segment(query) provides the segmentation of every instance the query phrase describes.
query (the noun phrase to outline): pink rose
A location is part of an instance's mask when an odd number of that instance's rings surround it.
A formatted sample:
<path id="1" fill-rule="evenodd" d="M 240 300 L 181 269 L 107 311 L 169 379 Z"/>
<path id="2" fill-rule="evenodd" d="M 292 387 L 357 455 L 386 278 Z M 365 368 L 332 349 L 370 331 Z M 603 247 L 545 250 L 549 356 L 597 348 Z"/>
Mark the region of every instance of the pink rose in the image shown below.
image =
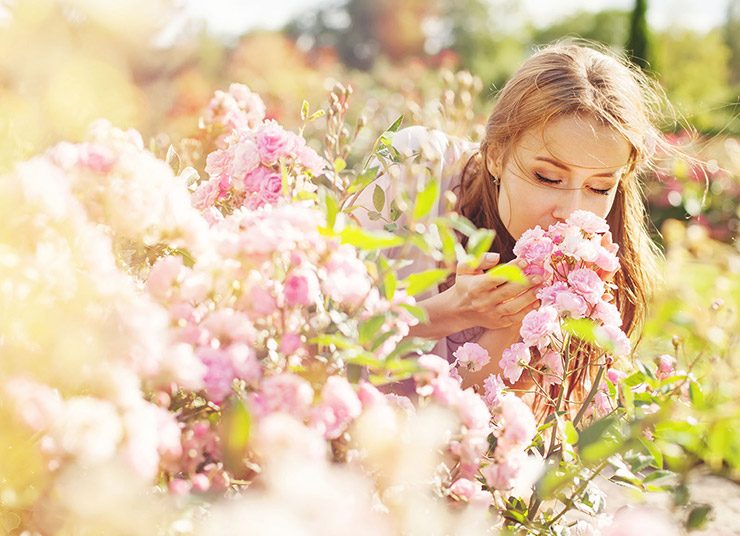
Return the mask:
<path id="1" fill-rule="evenodd" d="M 566 220 L 567 224 L 579 227 L 587 233 L 602 233 L 609 230 L 608 224 L 604 219 L 589 211 L 581 210 L 575 210 Z"/>
<path id="2" fill-rule="evenodd" d="M 452 355 L 457 359 L 458 366 L 464 366 L 473 372 L 481 370 L 490 360 L 489 352 L 476 343 L 467 342 L 457 349 Z"/>
<path id="3" fill-rule="evenodd" d="M 499 409 L 500 417 L 498 423 L 500 427 L 494 432 L 498 440 L 496 453 L 503 454 L 526 448 L 533 440 L 537 430 L 536 422 L 530 407 L 514 394 L 509 393 L 503 396 Z"/>
<path id="4" fill-rule="evenodd" d="M 327 167 L 327 161 L 323 158 L 313 149 L 306 145 L 302 145 L 297 152 L 297 158 L 301 165 L 308 169 L 312 175 L 317 176 L 323 172 Z"/>
<path id="5" fill-rule="evenodd" d="M 343 433 L 351 422 L 360 415 L 362 408 L 361 402 L 351 384 L 341 376 L 329 376 L 322 389 L 321 396 L 322 401 L 318 409 L 318 423 L 323 429 L 326 439 L 336 439 Z"/>
<path id="6" fill-rule="evenodd" d="M 543 355 L 541 361 L 545 368 L 543 372 L 544 376 L 544 382 L 546 385 L 555 384 L 561 384 L 563 380 L 564 369 L 563 366 L 563 359 L 561 355 L 552 350 L 547 350 Z"/>
<path id="7" fill-rule="evenodd" d="M 555 307 L 560 314 L 574 318 L 581 318 L 585 317 L 588 311 L 588 305 L 583 297 L 569 290 L 559 292 L 555 297 Z"/>
<path id="8" fill-rule="evenodd" d="M 267 121 L 257 128 L 255 135 L 255 140 L 262 162 L 266 165 L 274 165 L 282 157 L 295 156 L 294 153 L 296 146 L 295 135 L 284 130 L 282 126 L 273 121 Z"/>
<path id="9" fill-rule="evenodd" d="M 657 366 L 657 377 L 662 380 L 674 374 L 676 361 L 674 357 L 670 355 L 666 354 L 662 354 L 656 358 Z"/>
<path id="10" fill-rule="evenodd" d="M 514 247 L 513 252 L 517 257 L 526 261 L 531 264 L 536 264 L 540 265 L 546 262 L 553 250 L 554 245 L 551 239 L 546 235 L 544 230 L 538 226 L 534 227 L 536 228 L 525 231 Z"/>
<path id="11" fill-rule="evenodd" d="M 281 176 L 276 173 L 267 176 L 261 185 L 260 198 L 264 204 L 273 204 L 281 197 L 283 185 Z"/>
<path id="12" fill-rule="evenodd" d="M 524 316 L 520 330 L 520 334 L 526 346 L 536 346 L 539 348 L 543 348 L 549 344 L 551 335 L 557 335 L 560 331 L 560 326 L 558 322 L 558 311 L 552 306 L 543 306 L 538 309 L 531 311 Z"/>
<path id="13" fill-rule="evenodd" d="M 499 364 L 505 378 L 512 384 L 519 380 L 523 371 L 523 365 L 528 365 L 531 359 L 531 355 L 527 344 L 520 342 L 512 345 L 503 351 Z"/>
<path id="14" fill-rule="evenodd" d="M 568 289 L 566 282 L 558 281 L 550 285 L 542 288 L 537 291 L 536 297 L 541 301 L 541 305 L 545 306 L 548 305 L 554 305 L 555 303 L 557 294 L 563 291 Z"/>
<path id="15" fill-rule="evenodd" d="M 235 374 L 231 358 L 227 353 L 220 349 L 216 349 L 208 347 L 198 349 L 197 354 L 207 369 L 205 374 L 203 380 L 208 398 L 216 404 L 221 404 L 231 393 L 231 389 Z"/>
<path id="16" fill-rule="evenodd" d="M 450 493 L 461 499 L 468 501 L 472 498 L 476 491 L 480 487 L 480 483 L 464 478 L 460 478 L 451 485 L 449 489 Z"/>
<path id="17" fill-rule="evenodd" d="M 262 418 L 270 413 L 283 412 L 300 419 L 307 414 L 314 398 L 314 392 L 307 380 L 288 372 L 266 377 L 263 381 L 258 392 L 253 393 L 251 399 L 255 413 Z"/>
<path id="18" fill-rule="evenodd" d="M 146 287 L 150 294 L 160 300 L 166 300 L 171 294 L 173 285 L 185 270 L 182 257 L 178 255 L 172 255 L 159 258 L 151 269 L 146 282 Z"/>
<path id="19" fill-rule="evenodd" d="M 604 294 L 605 288 L 604 283 L 594 271 L 588 268 L 580 268 L 572 271 L 568 274 L 568 281 L 572 289 L 586 299 L 589 303 L 594 304 L 598 303 Z"/>
<path id="20" fill-rule="evenodd" d="M 595 334 L 598 342 L 611 351 L 615 356 L 620 357 L 627 356 L 631 350 L 631 344 L 629 339 L 619 327 L 607 324 L 607 325 L 600 326 L 595 329 Z"/>
<path id="21" fill-rule="evenodd" d="M 500 375 L 496 375 L 490 374 L 484 381 L 484 400 L 488 405 L 489 408 L 494 408 L 499 404 L 505 388 L 505 384 Z"/>
<path id="22" fill-rule="evenodd" d="M 234 145 L 229 148 L 232 155 L 233 155 L 228 170 L 229 174 L 235 177 L 242 177 L 256 169 L 260 163 L 260 154 L 256 145 L 251 139 L 241 139 Z"/>
<path id="23" fill-rule="evenodd" d="M 607 325 L 612 325 L 618 327 L 622 325 L 622 319 L 618 309 L 612 302 L 606 302 L 602 300 L 598 302 L 591 316 L 592 318 L 600 321 Z"/>
<path id="24" fill-rule="evenodd" d="M 299 349 L 302 348 L 302 344 L 301 340 L 300 335 L 293 333 L 287 333 L 282 336 L 280 344 L 279 351 L 285 355 L 290 355 L 294 353 Z"/>
<path id="25" fill-rule="evenodd" d="M 307 306 L 312 303 L 312 299 L 309 282 L 305 275 L 298 274 L 291 274 L 286 280 L 284 286 L 284 293 L 287 306 Z"/>
<path id="26" fill-rule="evenodd" d="M 470 387 L 460 392 L 455 402 L 457 410 L 462 422 L 469 430 L 476 429 L 487 429 L 491 418 L 491 415 L 484 401 Z"/>
<path id="27" fill-rule="evenodd" d="M 205 169 L 206 173 L 212 177 L 217 177 L 223 174 L 227 174 L 231 173 L 232 153 L 226 150 L 218 149 L 208 154 L 206 161 L 206 165 Z"/>

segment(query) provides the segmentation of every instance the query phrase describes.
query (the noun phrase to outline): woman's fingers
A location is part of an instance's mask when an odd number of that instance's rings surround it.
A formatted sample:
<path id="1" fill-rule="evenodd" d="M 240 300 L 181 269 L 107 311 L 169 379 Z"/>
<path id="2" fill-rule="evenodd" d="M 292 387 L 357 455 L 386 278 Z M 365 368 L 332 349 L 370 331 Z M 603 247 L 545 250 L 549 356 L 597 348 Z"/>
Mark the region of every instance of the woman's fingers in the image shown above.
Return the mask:
<path id="1" fill-rule="evenodd" d="M 463 262 L 458 262 L 456 269 L 456 275 L 473 275 L 481 273 L 484 271 L 494 267 L 500 261 L 500 255 L 497 253 L 489 253 L 484 254 L 479 265 L 473 265 Z"/>
<path id="2" fill-rule="evenodd" d="M 526 292 L 532 291 L 536 294 L 537 291 L 542 278 L 536 277 L 523 284 L 516 283 L 509 281 L 500 285 L 494 292 L 496 301 L 500 303 L 508 301 Z"/>

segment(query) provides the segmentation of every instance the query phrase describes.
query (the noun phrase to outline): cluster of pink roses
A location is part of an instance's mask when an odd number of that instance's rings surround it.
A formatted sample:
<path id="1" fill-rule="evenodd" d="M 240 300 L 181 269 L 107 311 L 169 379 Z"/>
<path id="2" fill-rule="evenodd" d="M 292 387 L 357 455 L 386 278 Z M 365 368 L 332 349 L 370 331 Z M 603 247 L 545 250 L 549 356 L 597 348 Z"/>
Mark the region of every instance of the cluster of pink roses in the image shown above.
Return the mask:
<path id="1" fill-rule="evenodd" d="M 400 293 L 393 304 L 382 298 L 355 249 L 319 232 L 324 216 L 316 209 L 299 204 L 286 204 L 254 210 L 243 208 L 214 223 L 210 229 L 211 252 L 197 258 L 192 266 L 187 266 L 181 256 L 163 256 L 153 266 L 146 282 L 150 295 L 169 311 L 174 340 L 191 348 L 199 360 L 183 375 L 193 380 L 179 388 L 199 392 L 213 404 L 220 406 L 235 393 L 246 398 L 253 416 L 260 418 L 275 412 L 285 412 L 320 429 L 327 439 L 337 438 L 360 412 L 357 396 L 344 377 L 342 355 L 338 349 L 320 349 L 312 340 L 328 332 L 356 338 L 359 323 L 370 316 L 385 315 L 385 321 L 378 331 L 389 336 L 373 352 L 382 360 L 408 332 L 409 326 L 416 321 L 402 306 L 408 301 Z M 312 367 L 324 370 L 312 384 L 292 371 Z"/>
<path id="2" fill-rule="evenodd" d="M 515 383 L 532 361 L 532 349 L 539 353 L 539 361 L 534 364 L 540 373 L 543 387 L 553 384 L 561 384 L 568 372 L 564 370 L 564 338 L 563 322 L 568 319 L 589 319 L 596 323 L 595 333 L 596 339 L 608 353 L 618 357 L 630 353 L 630 341 L 621 329 L 622 318 L 614 302 L 610 280 L 619 268 L 618 246 L 613 243 L 606 220 L 586 211 L 575 211 L 565 221 L 551 225 L 546 231 L 538 226 L 525 232 L 514 247 L 514 254 L 525 263 L 524 274 L 544 277 L 544 283 L 537 296 L 541 303 L 538 309 L 530 312 L 523 318 L 520 333 L 522 341 L 514 344 L 503 352 L 500 364 L 504 377 L 511 383 Z"/>
<path id="3" fill-rule="evenodd" d="M 459 431 L 451 437 L 447 448 L 449 473 L 456 476 L 446 486 L 446 494 L 474 505 L 488 507 L 495 502 L 495 497 L 528 496 L 541 471 L 541 462 L 526 453 L 537 431 L 535 419 L 530 408 L 516 395 L 505 392 L 503 383 L 495 380 L 487 383 L 485 396 L 481 397 L 471 388 L 463 389 L 455 367 L 463 366 L 475 371 L 486 365 L 490 359 L 487 351 L 475 343 L 467 343 L 455 353 L 456 363 L 450 365 L 446 360 L 434 355 L 422 355 L 419 360 L 422 371 L 415 375 L 417 395 L 453 410 L 458 417 L 461 425 Z M 489 440 L 491 435 L 496 439 L 495 447 L 491 447 Z"/>
<path id="4" fill-rule="evenodd" d="M 218 217 L 218 213 L 208 209 L 218 204 L 225 213 L 242 206 L 252 209 L 268 204 L 275 204 L 281 197 L 292 196 L 293 192 L 312 192 L 316 189 L 310 179 L 318 175 L 325 169 L 326 163 L 306 142 L 303 136 L 286 130 L 274 120 L 264 120 L 264 109 L 257 110 L 236 108 L 229 111 L 225 120 L 224 131 L 228 132 L 219 148 L 208 155 L 205 171 L 210 178 L 200 184 L 193 194 L 193 205 L 202 210 L 208 210 L 212 217 Z M 230 92 L 244 93 L 249 91 L 245 86 L 233 85 Z M 244 115 L 241 120 L 235 120 L 232 116 Z"/>

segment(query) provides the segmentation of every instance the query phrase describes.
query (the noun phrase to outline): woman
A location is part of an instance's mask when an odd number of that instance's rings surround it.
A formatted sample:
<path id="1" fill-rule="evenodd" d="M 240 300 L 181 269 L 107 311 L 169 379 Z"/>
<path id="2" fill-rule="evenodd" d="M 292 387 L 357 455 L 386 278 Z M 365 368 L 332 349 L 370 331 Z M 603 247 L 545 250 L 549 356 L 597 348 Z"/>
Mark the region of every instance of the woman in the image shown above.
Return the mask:
<path id="1" fill-rule="evenodd" d="M 575 209 L 587 210 L 607 219 L 619 251 L 621 269 L 616 276 L 616 302 L 623 318 L 623 329 L 630 335 L 642 321 L 654 271 L 656 250 L 648 235 L 639 179 L 640 172 L 649 165 L 655 143 L 659 140 L 656 128 L 658 93 L 640 71 L 605 51 L 573 43 L 557 43 L 539 50 L 522 65 L 500 92 L 487 124 L 484 139 L 477 148 L 461 140 L 448 140 L 440 132 L 414 127 L 398 132 L 393 144 L 404 154 L 414 154 L 425 144 L 436 146 L 443 162 L 439 170 L 445 188 L 457 194 L 456 210 L 481 228 L 493 229 L 496 235 L 490 252 L 478 268 L 459 266 L 451 284 L 441 286 L 438 293 L 419 301 L 429 314 L 429 323 L 413 327 L 411 335 L 445 340 L 447 357 L 463 342 L 474 341 L 487 349 L 493 359 L 484 370 L 463 379 L 466 385 L 480 386 L 487 376 L 499 372 L 498 361 L 504 349 L 517 340 L 522 317 L 537 306 L 536 292 L 541 281 L 533 277 L 524 285 L 493 279 L 482 272 L 500 263 L 512 262 L 514 244 L 524 231 L 536 225 L 546 228 L 551 224 L 563 220 Z M 582 391 L 589 375 L 576 373 L 568 390 Z M 410 270 L 431 269 L 428 260 L 416 259 Z M 371 208 L 370 192 L 363 192 L 359 204 Z M 514 387 L 525 386 L 525 376 Z"/>

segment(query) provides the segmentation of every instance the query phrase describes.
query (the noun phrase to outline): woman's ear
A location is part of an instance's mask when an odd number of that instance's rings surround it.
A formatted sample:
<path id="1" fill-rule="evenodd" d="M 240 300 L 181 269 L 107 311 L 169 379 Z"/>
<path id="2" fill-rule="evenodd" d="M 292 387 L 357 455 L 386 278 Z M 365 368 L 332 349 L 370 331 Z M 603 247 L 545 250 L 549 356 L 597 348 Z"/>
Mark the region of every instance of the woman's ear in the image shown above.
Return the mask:
<path id="1" fill-rule="evenodd" d="M 501 177 L 502 171 L 503 170 L 502 159 L 500 156 L 494 156 L 492 151 L 488 149 L 486 157 L 486 166 L 488 171 L 491 176 L 496 177 Z"/>

